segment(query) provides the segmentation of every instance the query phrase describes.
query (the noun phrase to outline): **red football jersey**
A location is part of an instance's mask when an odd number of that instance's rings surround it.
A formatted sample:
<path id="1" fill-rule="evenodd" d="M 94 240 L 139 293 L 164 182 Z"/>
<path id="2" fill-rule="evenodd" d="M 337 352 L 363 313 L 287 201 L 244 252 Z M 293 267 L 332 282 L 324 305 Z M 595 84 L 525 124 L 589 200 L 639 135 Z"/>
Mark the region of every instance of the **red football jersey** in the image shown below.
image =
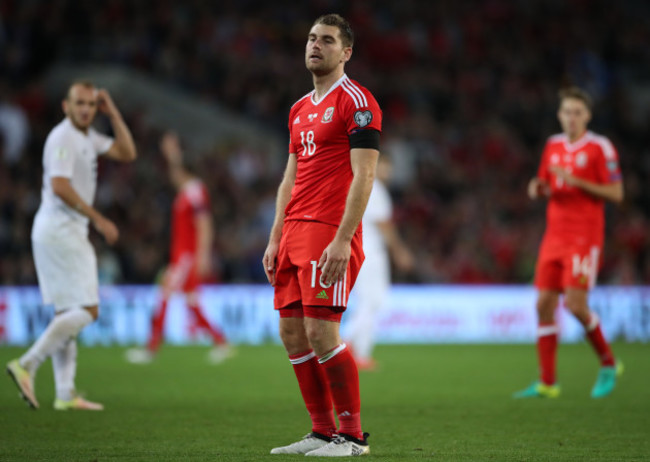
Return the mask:
<path id="1" fill-rule="evenodd" d="M 197 231 L 195 223 L 195 216 L 199 213 L 207 212 L 209 209 L 209 196 L 206 188 L 200 180 L 196 179 L 188 182 L 176 196 L 173 206 L 171 244 L 171 258 L 172 262 L 177 262 L 183 254 L 195 254 L 197 250 Z"/>
<path id="2" fill-rule="evenodd" d="M 622 179 L 616 150 L 608 138 L 588 131 L 576 142 L 570 143 L 565 133 L 550 137 L 546 144 L 537 176 L 550 184 L 551 194 L 547 209 L 547 224 L 546 233 L 560 238 L 579 235 L 595 242 L 602 241 L 604 233 L 604 201 L 578 188 L 569 185 L 548 170 L 552 166 L 559 166 L 569 171 L 576 177 L 600 184 L 618 183 Z"/>
<path id="3" fill-rule="evenodd" d="M 320 101 L 314 101 L 315 90 L 304 96 L 291 107 L 289 118 L 289 129 L 290 135 L 289 152 L 297 156 L 297 174 L 290 201 L 285 210 L 286 220 L 316 221 L 338 226 L 343 216 L 348 192 L 353 176 L 350 160 L 350 147 L 349 136 L 358 131 L 371 129 L 381 131 L 382 114 L 378 104 L 369 91 L 344 75 L 332 87 Z"/>

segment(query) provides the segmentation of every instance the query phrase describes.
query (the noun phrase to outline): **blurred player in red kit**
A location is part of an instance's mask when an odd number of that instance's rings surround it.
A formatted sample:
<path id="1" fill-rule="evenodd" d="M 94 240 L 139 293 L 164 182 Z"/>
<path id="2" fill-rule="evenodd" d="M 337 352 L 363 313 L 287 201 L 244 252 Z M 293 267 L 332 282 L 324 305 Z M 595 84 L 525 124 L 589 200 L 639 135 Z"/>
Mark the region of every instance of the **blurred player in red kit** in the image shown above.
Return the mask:
<path id="1" fill-rule="evenodd" d="M 201 281 L 210 274 L 210 260 L 213 234 L 209 206 L 209 196 L 205 186 L 188 168 L 184 161 L 178 138 L 175 134 L 166 133 L 161 140 L 161 150 L 168 163 L 170 180 L 178 191 L 173 204 L 172 223 L 171 262 L 164 272 L 161 285 L 162 299 L 152 319 L 151 335 L 146 349 L 132 349 L 127 351 L 127 359 L 134 363 L 147 363 L 152 361 L 162 341 L 168 301 L 173 293 L 181 291 L 185 294 L 187 306 L 190 311 L 196 327 L 207 332 L 213 340 L 215 346 L 210 352 L 209 358 L 211 362 L 218 363 L 226 359 L 231 353 L 224 335 L 219 329 L 209 323 L 199 303 L 198 291 Z"/>
<path id="2" fill-rule="evenodd" d="M 345 75 L 344 66 L 352 55 L 353 33 L 347 21 L 338 15 L 330 14 L 317 18 L 308 34 L 305 52 L 305 63 L 313 78 L 314 89 L 296 102 L 291 108 L 288 121 L 290 136 L 288 163 L 277 195 L 275 219 L 263 260 L 264 268 L 269 281 L 275 288 L 274 305 L 280 316 L 280 335 L 294 369 L 304 401 L 312 422 L 312 431 L 301 440 L 272 450 L 271 454 L 305 454 L 309 456 L 355 456 L 369 453 L 367 434 L 361 430 L 359 380 L 355 360 L 339 334 L 340 320 L 364 258 L 360 223 L 372 188 L 378 156 L 382 114 L 376 101 L 369 91 Z M 333 406 L 339 419 L 338 430 L 334 419 Z"/>
<path id="3" fill-rule="evenodd" d="M 538 328 L 537 346 L 540 369 L 540 379 L 513 396 L 518 397 L 559 397 L 560 389 L 556 382 L 556 356 L 558 336 L 555 314 L 560 295 L 564 295 L 564 304 L 585 328 L 587 337 L 599 358 L 601 365 L 597 380 L 591 392 L 592 398 L 601 398 L 611 393 L 623 368 L 622 363 L 617 362 L 602 332 L 598 316 L 588 307 L 588 292 L 595 284 L 604 242 L 604 201 L 620 203 L 624 196 L 622 178 L 616 150 L 608 138 L 586 130 L 591 117 L 592 102 L 588 94 L 575 86 L 560 91 L 560 105 L 558 117 L 564 133 L 548 138 L 537 176 L 529 182 L 528 193 L 531 198 L 548 197 L 547 226 L 540 249 L 536 269 L 535 284 L 539 291 L 537 300 Z"/>

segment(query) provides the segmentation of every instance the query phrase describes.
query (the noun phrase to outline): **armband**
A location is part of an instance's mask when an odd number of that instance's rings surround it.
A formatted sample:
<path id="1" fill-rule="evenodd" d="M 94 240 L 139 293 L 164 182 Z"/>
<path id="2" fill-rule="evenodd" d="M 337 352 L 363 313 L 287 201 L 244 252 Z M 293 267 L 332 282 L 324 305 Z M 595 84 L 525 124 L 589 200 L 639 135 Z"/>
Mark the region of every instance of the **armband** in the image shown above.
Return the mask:
<path id="1" fill-rule="evenodd" d="M 358 130 L 349 135 L 350 148 L 353 149 L 357 148 L 366 149 L 374 149 L 379 151 L 380 139 L 380 134 L 378 130 L 370 129 L 366 129 L 364 130 Z"/>

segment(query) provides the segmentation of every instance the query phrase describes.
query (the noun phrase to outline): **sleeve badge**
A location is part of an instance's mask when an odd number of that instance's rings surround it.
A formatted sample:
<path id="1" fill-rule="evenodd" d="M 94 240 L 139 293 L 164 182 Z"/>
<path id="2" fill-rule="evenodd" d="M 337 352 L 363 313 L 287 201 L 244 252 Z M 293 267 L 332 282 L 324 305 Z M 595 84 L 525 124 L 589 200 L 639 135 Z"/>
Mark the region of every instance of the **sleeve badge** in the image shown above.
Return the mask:
<path id="1" fill-rule="evenodd" d="M 364 111 L 356 111 L 354 114 L 354 121 L 360 128 L 364 128 L 372 122 L 373 118 L 372 112 L 369 110 Z"/>

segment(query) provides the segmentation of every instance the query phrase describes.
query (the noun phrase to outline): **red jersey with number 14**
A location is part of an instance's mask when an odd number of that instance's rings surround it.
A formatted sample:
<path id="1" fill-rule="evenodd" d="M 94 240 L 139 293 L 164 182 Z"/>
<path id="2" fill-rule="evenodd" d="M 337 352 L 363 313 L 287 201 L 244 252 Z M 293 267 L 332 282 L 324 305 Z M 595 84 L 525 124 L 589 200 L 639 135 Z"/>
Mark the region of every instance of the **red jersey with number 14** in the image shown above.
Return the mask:
<path id="1" fill-rule="evenodd" d="M 189 254 L 193 256 L 197 253 L 197 231 L 195 221 L 196 214 L 208 212 L 209 208 L 209 196 L 203 183 L 197 178 L 186 183 L 176 196 L 173 205 L 172 223 L 171 244 L 171 259 L 172 263 L 178 262 L 183 255 Z"/>
<path id="2" fill-rule="evenodd" d="M 317 103 L 314 99 L 315 91 L 311 92 L 296 102 L 290 110 L 289 121 L 290 142 L 288 151 L 297 156 L 297 167 L 296 178 L 289 202 L 285 210 L 285 220 L 315 221 L 338 226 L 342 218 L 350 185 L 353 177 L 350 160 L 350 147 L 349 136 L 360 130 L 381 130 L 382 113 L 375 99 L 369 91 L 344 75 L 330 89 Z"/>
<path id="3" fill-rule="evenodd" d="M 570 143 L 566 135 L 561 134 L 550 137 L 544 150 L 538 173 L 538 177 L 550 184 L 551 194 L 547 209 L 547 222 L 546 235 L 555 239 L 575 238 L 577 236 L 595 243 L 602 242 L 604 234 L 604 200 L 598 198 L 577 187 L 568 185 L 549 170 L 553 166 L 558 166 L 568 171 L 577 177 L 598 184 L 608 184 L 621 181 L 621 173 L 615 148 L 607 138 L 588 131 L 576 142 Z"/>

